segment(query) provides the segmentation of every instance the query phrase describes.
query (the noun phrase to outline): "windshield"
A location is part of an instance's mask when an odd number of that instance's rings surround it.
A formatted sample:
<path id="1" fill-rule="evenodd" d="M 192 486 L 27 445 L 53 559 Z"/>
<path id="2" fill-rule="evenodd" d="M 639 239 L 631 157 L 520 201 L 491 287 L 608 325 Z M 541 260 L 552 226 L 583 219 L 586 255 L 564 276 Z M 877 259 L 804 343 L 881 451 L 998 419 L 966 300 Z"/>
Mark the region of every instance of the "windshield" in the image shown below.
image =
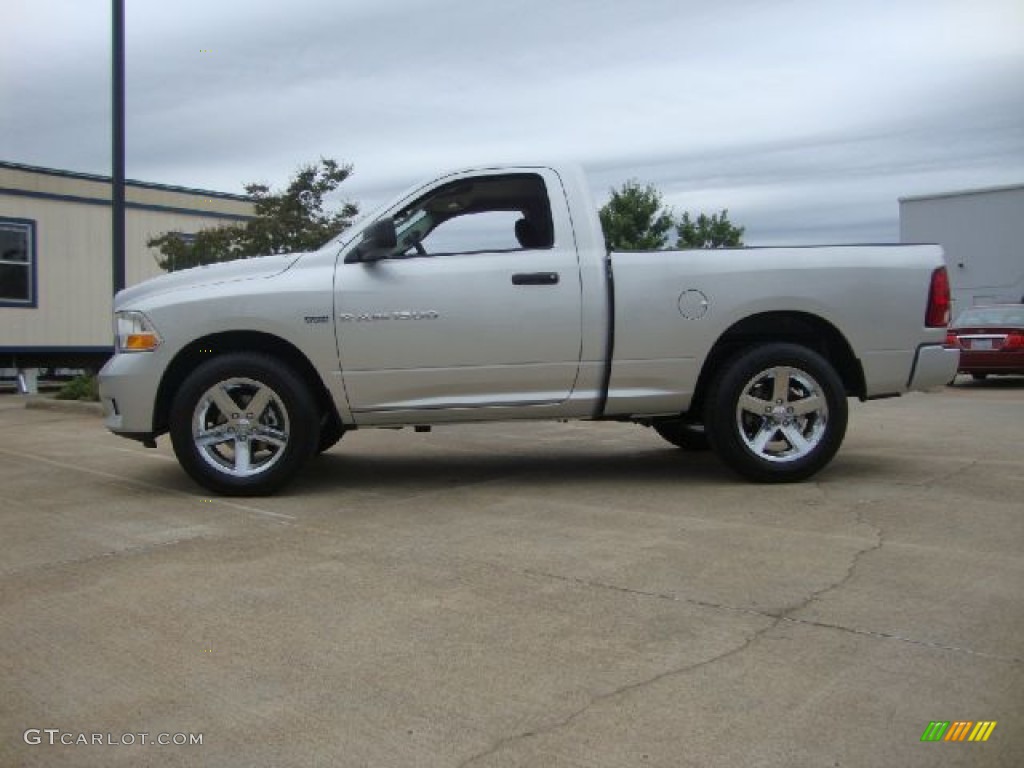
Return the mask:
<path id="1" fill-rule="evenodd" d="M 975 307 L 962 312 L 955 324 L 957 326 L 1024 326 L 1024 305 Z"/>

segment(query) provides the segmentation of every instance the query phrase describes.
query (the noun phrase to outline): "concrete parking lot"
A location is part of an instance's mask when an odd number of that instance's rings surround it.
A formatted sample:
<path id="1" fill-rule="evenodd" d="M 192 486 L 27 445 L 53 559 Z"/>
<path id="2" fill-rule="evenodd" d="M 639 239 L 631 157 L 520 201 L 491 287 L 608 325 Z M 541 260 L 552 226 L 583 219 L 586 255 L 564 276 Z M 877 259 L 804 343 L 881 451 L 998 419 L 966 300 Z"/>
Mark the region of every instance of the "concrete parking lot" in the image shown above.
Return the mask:
<path id="1" fill-rule="evenodd" d="M 282 495 L 264 499 L 213 499 L 184 477 L 163 439 L 155 452 L 107 434 L 94 415 L 25 409 L 19 397 L 0 398 L 0 766 L 274 765 L 403 766 L 1022 766 L 1024 758 L 1024 379 L 988 382 L 852 407 L 850 434 L 836 461 L 813 482 L 781 487 L 752 486 L 733 477 L 709 455 L 683 454 L 642 427 L 611 424 L 511 424 L 456 427 L 425 434 L 368 431 L 350 434 Z M 997 721 L 987 743 L 920 742 L 930 721 Z M 160 734 L 203 739 L 201 744 L 152 744 Z"/>

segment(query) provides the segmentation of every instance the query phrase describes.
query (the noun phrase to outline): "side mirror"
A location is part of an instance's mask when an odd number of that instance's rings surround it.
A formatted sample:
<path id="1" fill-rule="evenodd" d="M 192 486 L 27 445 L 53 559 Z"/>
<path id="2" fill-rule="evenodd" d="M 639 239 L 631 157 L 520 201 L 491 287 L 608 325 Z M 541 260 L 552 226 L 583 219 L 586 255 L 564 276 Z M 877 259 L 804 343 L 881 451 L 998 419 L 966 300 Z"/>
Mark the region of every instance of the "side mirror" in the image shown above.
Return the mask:
<path id="1" fill-rule="evenodd" d="M 386 217 L 366 227 L 363 232 L 361 243 L 346 256 L 345 263 L 374 262 L 386 258 L 397 245 L 397 234 L 394 219 L 390 217 Z"/>

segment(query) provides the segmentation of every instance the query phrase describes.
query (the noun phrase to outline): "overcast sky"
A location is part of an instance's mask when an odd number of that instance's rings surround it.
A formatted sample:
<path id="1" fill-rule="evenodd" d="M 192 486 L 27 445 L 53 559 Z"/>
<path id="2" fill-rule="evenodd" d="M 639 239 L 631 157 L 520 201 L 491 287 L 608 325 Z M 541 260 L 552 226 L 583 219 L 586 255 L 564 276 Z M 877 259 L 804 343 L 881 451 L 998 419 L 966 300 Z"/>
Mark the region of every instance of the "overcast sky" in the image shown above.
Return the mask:
<path id="1" fill-rule="evenodd" d="M 583 164 L 602 203 L 610 187 L 630 178 L 653 182 L 677 210 L 729 208 L 733 221 L 746 225 L 748 244 L 897 240 L 899 196 L 1024 182 L 1024 0 L 748 0 L 514 0 L 290 0 L 284 3 L 231 0 L 127 0 L 127 166 L 129 178 L 235 192 L 251 180 L 283 185 L 298 166 L 326 155 L 355 165 L 344 194 L 366 207 L 442 170 L 481 162 L 569 160 Z M 110 174 L 110 3 L 106 0 L 5 0 L 4 44 L 0 49 L 0 160 Z"/>

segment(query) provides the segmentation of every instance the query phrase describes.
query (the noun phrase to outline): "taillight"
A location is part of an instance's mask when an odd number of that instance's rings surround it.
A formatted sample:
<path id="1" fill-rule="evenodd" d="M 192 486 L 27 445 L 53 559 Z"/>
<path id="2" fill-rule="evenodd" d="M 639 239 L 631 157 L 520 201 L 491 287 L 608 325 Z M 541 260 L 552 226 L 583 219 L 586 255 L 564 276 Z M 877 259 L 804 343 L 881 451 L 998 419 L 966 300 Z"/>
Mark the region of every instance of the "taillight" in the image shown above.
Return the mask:
<path id="1" fill-rule="evenodd" d="M 935 328 L 945 327 L 949 324 L 951 303 L 948 275 L 945 267 L 939 267 L 933 271 L 931 278 L 928 302 L 925 321 L 925 326 Z"/>
<path id="2" fill-rule="evenodd" d="M 1020 331 L 1011 331 L 1007 336 L 1005 344 L 1003 346 L 1004 349 L 1009 348 L 1024 348 L 1024 332 Z"/>
<path id="3" fill-rule="evenodd" d="M 952 332 L 948 332 L 946 336 L 945 346 L 949 348 L 957 348 L 960 346 L 958 336 Z"/>

